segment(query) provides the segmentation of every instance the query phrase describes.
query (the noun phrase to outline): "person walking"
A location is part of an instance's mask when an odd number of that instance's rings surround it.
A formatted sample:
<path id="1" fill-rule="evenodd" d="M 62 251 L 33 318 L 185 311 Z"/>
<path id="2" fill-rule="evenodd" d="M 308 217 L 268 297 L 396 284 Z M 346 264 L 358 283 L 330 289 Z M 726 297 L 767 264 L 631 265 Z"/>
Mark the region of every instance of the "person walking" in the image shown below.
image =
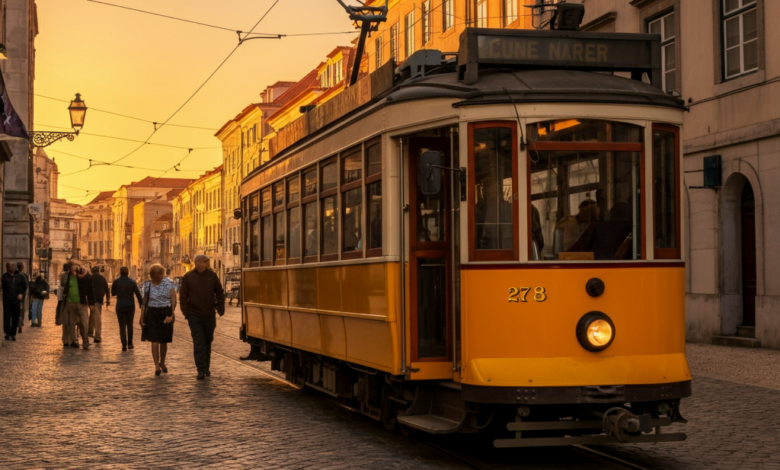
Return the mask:
<path id="1" fill-rule="evenodd" d="M 70 327 L 68 315 L 66 309 L 66 300 L 64 296 L 65 286 L 67 283 L 70 270 L 70 262 L 68 262 L 63 265 L 63 269 L 59 279 L 57 316 L 58 314 L 59 324 L 62 328 L 62 337 L 63 347 L 67 348 L 71 345 L 70 332 Z"/>
<path id="2" fill-rule="evenodd" d="M 24 318 L 26 314 L 29 314 L 30 310 L 30 302 L 29 289 L 31 281 L 28 275 L 24 270 L 24 264 L 21 262 L 16 262 L 16 271 L 24 277 L 26 285 L 25 291 L 23 293 L 23 298 L 20 304 L 20 316 L 18 324 L 18 332 L 22 334 L 22 328 L 25 322 Z"/>
<path id="3" fill-rule="evenodd" d="M 27 283 L 23 275 L 17 271 L 14 263 L 6 263 L 6 270 L 1 279 L 3 303 L 3 320 L 5 340 L 9 340 L 16 341 L 16 335 L 18 327 L 24 295 L 28 288 Z"/>
<path id="4" fill-rule="evenodd" d="M 195 268 L 184 275 L 179 290 L 179 301 L 181 310 L 188 322 L 192 335 L 194 356 L 198 374 L 196 379 L 201 380 L 210 375 L 210 366 L 211 346 L 216 326 L 216 319 L 215 310 L 221 317 L 225 313 L 225 300 L 224 291 L 217 275 L 209 267 L 209 258 L 202 254 L 195 257 Z"/>
<path id="5" fill-rule="evenodd" d="M 32 312 L 31 327 L 42 327 L 42 312 L 44 300 L 49 298 L 49 284 L 39 273 L 30 287 L 30 291 L 32 299 Z"/>
<path id="6" fill-rule="evenodd" d="M 106 306 L 110 306 L 110 293 L 108 284 L 105 278 L 99 272 L 99 267 L 93 266 L 91 269 L 91 278 L 94 295 L 94 303 L 89 306 L 90 312 L 88 330 L 88 336 L 94 337 L 94 343 L 101 343 L 102 339 L 102 308 L 105 297 Z"/>
<path id="7" fill-rule="evenodd" d="M 133 350 L 133 321 L 135 309 L 134 295 L 137 299 L 140 306 L 143 302 L 139 288 L 135 281 L 129 278 L 129 269 L 126 267 L 120 267 L 120 277 L 114 280 L 111 286 L 111 295 L 117 297 L 116 306 L 116 313 L 120 330 L 120 337 L 122 345 L 122 351 L 127 351 L 128 348 Z"/>
<path id="8" fill-rule="evenodd" d="M 64 289 L 63 296 L 66 303 L 65 307 L 69 323 L 68 331 L 70 340 L 71 347 L 78 348 L 78 333 L 80 332 L 83 343 L 82 347 L 85 351 L 89 349 L 88 329 L 89 315 L 89 305 L 94 303 L 95 301 L 90 274 L 77 262 L 71 261 L 70 269 Z"/>
<path id="9" fill-rule="evenodd" d="M 176 305 L 176 292 L 173 282 L 165 276 L 165 268 L 159 264 L 155 264 L 150 267 L 149 275 L 151 280 L 146 282 L 144 290 L 144 296 L 139 324 L 142 328 L 147 327 L 147 340 L 151 342 L 151 347 L 155 368 L 155 376 L 168 372 L 165 362 L 168 343 L 172 343 L 173 331 L 173 325 L 175 318 L 174 312 Z"/>

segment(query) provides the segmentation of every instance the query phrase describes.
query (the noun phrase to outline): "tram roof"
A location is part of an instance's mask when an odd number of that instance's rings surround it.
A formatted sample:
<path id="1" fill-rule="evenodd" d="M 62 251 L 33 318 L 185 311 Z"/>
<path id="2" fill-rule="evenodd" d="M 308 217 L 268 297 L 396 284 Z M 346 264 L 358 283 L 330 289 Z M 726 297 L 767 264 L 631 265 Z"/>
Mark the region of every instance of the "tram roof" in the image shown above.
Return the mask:
<path id="1" fill-rule="evenodd" d="M 385 98 L 389 102 L 396 102 L 435 98 L 454 98 L 462 100 L 453 104 L 454 107 L 507 103 L 519 104 L 548 102 L 553 103 L 607 103 L 631 105 L 645 105 L 660 106 L 684 109 L 684 101 L 654 86 L 640 81 L 602 73 L 567 70 L 514 70 L 497 69 L 481 71 L 478 82 L 472 85 L 467 85 L 459 81 L 456 73 L 431 75 L 408 80 L 402 83 Z"/>

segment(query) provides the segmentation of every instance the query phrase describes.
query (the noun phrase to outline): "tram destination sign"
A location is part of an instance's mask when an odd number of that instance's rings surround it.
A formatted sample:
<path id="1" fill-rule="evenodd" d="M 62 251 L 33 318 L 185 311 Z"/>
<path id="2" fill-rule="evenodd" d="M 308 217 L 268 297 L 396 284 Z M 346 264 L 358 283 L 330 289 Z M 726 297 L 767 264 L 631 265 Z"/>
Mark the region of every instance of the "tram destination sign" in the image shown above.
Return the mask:
<path id="1" fill-rule="evenodd" d="M 484 67 L 490 65 L 523 69 L 566 69 L 592 71 L 617 71 L 632 72 L 632 78 L 641 79 L 642 73 L 648 73 L 653 84 L 660 83 L 661 56 L 660 51 L 660 36 L 651 34 L 599 33 L 572 31 L 503 30 L 469 28 L 461 34 L 458 60 L 460 79 L 466 83 L 476 83 L 480 66 Z"/>

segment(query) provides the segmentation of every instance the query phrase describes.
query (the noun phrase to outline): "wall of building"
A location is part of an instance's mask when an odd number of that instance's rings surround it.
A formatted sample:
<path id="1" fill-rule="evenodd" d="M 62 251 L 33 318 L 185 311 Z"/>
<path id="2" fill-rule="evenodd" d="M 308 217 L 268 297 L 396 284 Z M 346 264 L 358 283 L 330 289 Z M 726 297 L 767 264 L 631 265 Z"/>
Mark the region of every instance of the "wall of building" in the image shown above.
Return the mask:
<path id="1" fill-rule="evenodd" d="M 37 34 L 37 21 L 35 13 L 35 4 L 33 0 L 6 0 L 3 21 L 3 42 L 6 47 L 8 58 L 0 62 L 0 67 L 9 97 L 16 111 L 27 129 L 32 129 L 32 100 L 34 73 L 34 39 Z M 33 200 L 34 189 L 33 176 L 33 163 L 29 150 L 27 139 L 5 137 L 13 153 L 13 158 L 4 165 L 3 238 L 3 259 L 7 262 L 21 261 L 29 267 L 32 260 L 32 250 L 33 228 L 28 206 Z"/>

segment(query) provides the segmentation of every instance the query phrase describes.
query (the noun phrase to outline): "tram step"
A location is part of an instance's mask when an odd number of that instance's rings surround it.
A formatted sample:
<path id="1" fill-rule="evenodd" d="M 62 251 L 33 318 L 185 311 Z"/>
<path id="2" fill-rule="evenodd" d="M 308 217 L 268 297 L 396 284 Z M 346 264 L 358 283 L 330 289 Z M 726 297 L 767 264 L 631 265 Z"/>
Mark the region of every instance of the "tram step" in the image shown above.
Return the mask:
<path id="1" fill-rule="evenodd" d="M 415 429 L 434 434 L 443 434 L 458 431 L 461 427 L 459 422 L 447 419 L 440 416 L 432 415 L 416 415 L 412 416 L 399 416 L 397 419 L 399 423 L 403 424 Z"/>
<path id="2" fill-rule="evenodd" d="M 737 329 L 737 336 L 748 338 L 755 338 L 755 327 L 749 326 L 739 326 Z"/>
<path id="3" fill-rule="evenodd" d="M 759 339 L 739 336 L 713 336 L 712 344 L 716 345 L 725 346 L 735 347 L 754 348 L 761 348 L 761 343 Z"/>

